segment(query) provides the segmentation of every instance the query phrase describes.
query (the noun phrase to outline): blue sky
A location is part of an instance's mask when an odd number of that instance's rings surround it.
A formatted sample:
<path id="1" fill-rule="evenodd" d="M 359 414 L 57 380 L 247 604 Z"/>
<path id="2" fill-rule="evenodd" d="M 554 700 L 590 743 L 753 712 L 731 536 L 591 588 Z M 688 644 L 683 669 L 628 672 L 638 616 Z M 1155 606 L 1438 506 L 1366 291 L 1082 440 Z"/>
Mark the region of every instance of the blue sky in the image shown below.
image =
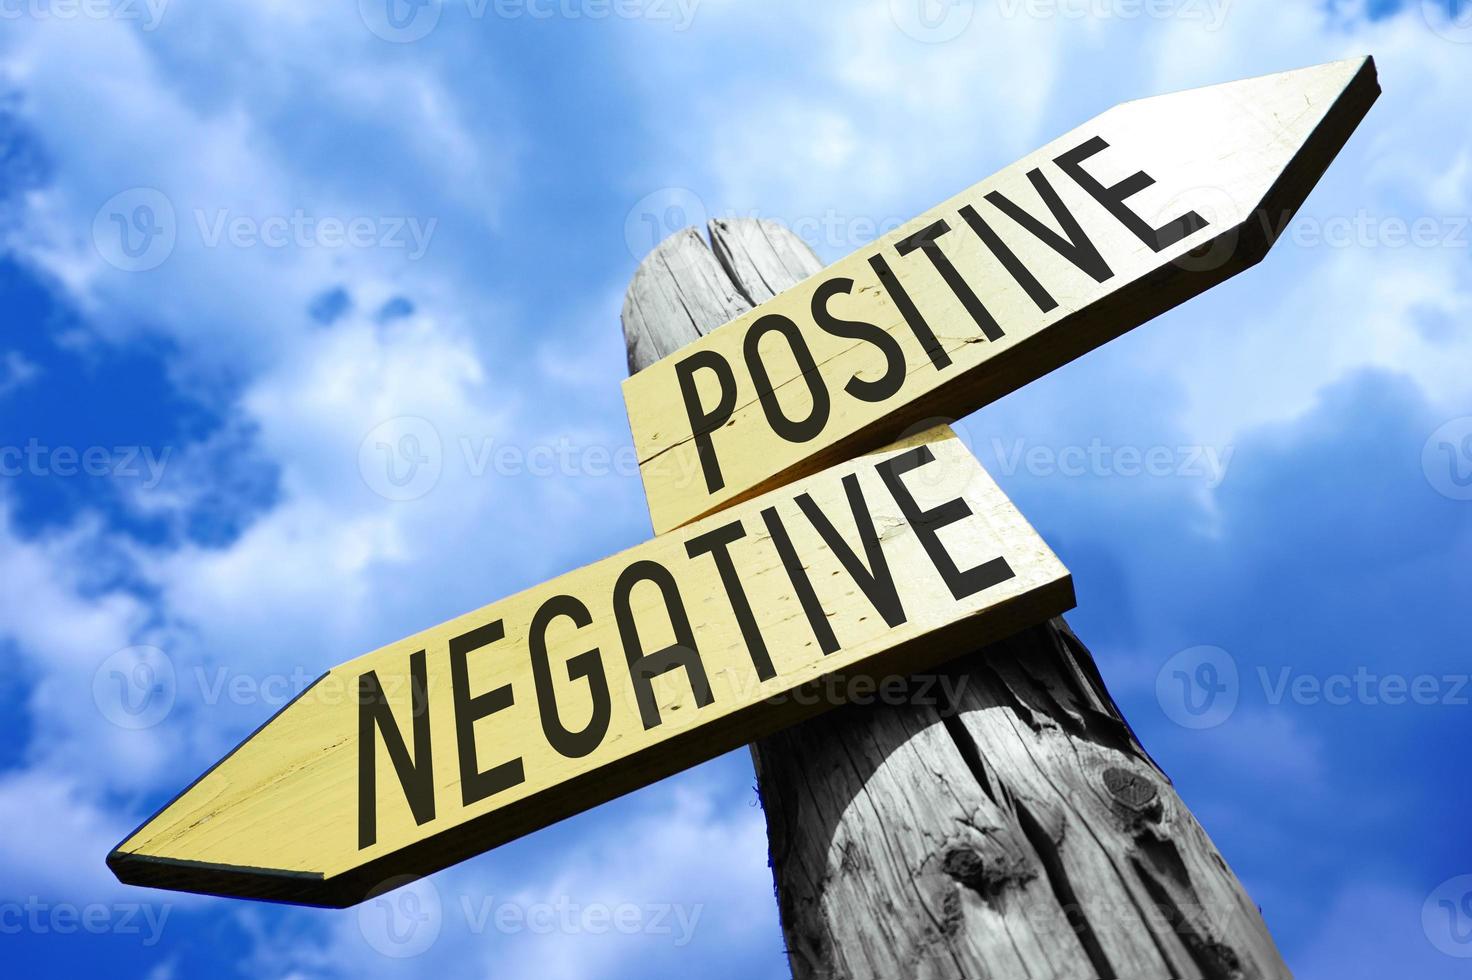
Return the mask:
<path id="1" fill-rule="evenodd" d="M 625 284 L 658 233 L 724 214 L 781 218 L 831 261 L 1121 100 L 1366 53 L 1377 56 L 1385 94 L 1265 264 L 964 421 L 968 442 L 1075 574 L 1080 606 L 1070 617 L 1130 720 L 1244 882 L 1299 977 L 1465 976 L 1472 947 L 1472 849 L 1465 828 L 1472 578 L 1472 129 L 1472 8 L 1456 3 L 957 0 L 918 18 L 920 0 L 819 5 L 729 0 L 509 3 L 451 0 L 389 11 L 382 1 L 119 0 L 106 10 L 27 0 L 0 9 L 0 600 L 0 942 L 11 969 L 137 976 L 636 976 L 781 977 L 785 966 L 749 761 L 736 753 L 432 877 L 395 907 L 423 925 L 406 945 L 379 908 L 321 913 L 120 887 L 102 864 L 111 845 L 327 666 L 639 541 L 650 533 L 618 386 L 625 369 L 617 318 Z M 439 450 L 433 486 L 395 487 L 373 447 L 423 430 Z M 543 929 L 567 907 L 624 909 L 634 929 Z M 1226 688 L 1204 715 L 1171 680 L 1207 664 Z M 1154 450 L 1166 465 L 1137 473 L 1127 454 Z M 139 712 L 129 684 L 166 694 Z"/>

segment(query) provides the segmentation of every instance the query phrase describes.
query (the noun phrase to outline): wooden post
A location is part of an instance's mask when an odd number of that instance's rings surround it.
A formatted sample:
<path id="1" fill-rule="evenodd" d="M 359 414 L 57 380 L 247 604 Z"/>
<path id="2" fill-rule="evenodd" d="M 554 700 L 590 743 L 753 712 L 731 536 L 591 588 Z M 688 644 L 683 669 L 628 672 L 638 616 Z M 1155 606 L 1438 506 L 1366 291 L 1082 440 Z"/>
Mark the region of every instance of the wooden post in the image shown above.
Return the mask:
<path id="1" fill-rule="evenodd" d="M 1290 977 L 1258 910 L 1165 776 L 1141 747 L 1110 696 L 1087 649 L 1061 619 L 968 654 L 931 678 L 912 678 L 903 702 L 843 707 L 751 746 L 769 837 L 771 862 L 791 967 L 796 978 L 1196 978 Z M 622 320 L 633 374 L 822 268 L 806 244 L 774 221 L 712 221 L 713 252 L 694 228 L 663 241 L 642 263 L 628 289 Z"/>

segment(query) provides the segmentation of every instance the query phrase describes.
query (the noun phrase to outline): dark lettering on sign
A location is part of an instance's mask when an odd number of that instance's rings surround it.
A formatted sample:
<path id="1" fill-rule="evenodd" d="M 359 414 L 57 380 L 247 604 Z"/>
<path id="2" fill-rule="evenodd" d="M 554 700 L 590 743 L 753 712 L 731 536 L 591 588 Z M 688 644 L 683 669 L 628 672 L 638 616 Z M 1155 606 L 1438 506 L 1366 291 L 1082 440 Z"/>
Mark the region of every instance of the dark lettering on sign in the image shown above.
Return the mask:
<path id="1" fill-rule="evenodd" d="M 743 339 L 743 358 L 768 425 L 779 438 L 798 445 L 819 438 L 831 417 L 833 399 L 800 325 L 784 315 L 768 314 L 751 323 Z M 679 359 L 674 367 L 708 493 L 714 494 L 726 487 L 712 435 L 731 420 L 737 407 L 738 389 L 732 365 L 719 353 L 702 349 Z M 836 296 L 853 294 L 854 280 L 840 277 L 819 282 L 810 299 L 811 320 L 824 334 L 868 344 L 884 355 L 885 368 L 880 378 L 850 377 L 842 391 L 863 402 L 881 403 L 895 396 L 904 386 L 908 367 L 904 350 L 893 335 L 875 323 L 838 317 L 829 308 Z M 999 191 L 988 192 L 984 199 L 994 208 L 1100 284 L 1115 276 L 1108 262 L 1040 168 L 1026 174 L 1057 230 Z M 1152 228 L 1127 207 L 1126 200 L 1155 183 L 1143 170 L 1108 188 L 1083 170 L 1083 162 L 1109 146 L 1102 138 L 1094 137 L 1056 158 L 1057 167 L 1157 253 L 1208 225 L 1194 210 L 1159 228 Z M 996 342 L 1007 336 L 1003 328 L 939 243 L 953 228 L 943 218 L 898 241 L 893 248 L 901 258 L 921 251 L 988 341 Z M 879 282 L 935 369 L 944 370 L 954 362 L 883 253 L 867 259 Z M 1043 314 L 1057 309 L 1057 300 L 971 203 L 956 212 Z M 806 416 L 790 419 L 783 407 L 762 354 L 762 342 L 773 333 L 785 340 L 812 401 Z M 713 405 L 704 404 L 696 381 L 703 370 L 716 382 L 718 394 Z"/>
<path id="2" fill-rule="evenodd" d="M 789 442 L 804 443 L 816 438 L 827 424 L 830 408 L 829 393 L 804 336 L 796 324 L 786 317 L 772 314 L 761 318 L 749 329 L 744 340 L 744 357 L 769 425 L 776 434 Z M 771 381 L 761 354 L 761 340 L 772 333 L 781 335 L 786 341 L 796 362 L 801 376 L 807 383 L 812 404 L 806 418 L 794 421 L 786 417 Z"/>
<path id="3" fill-rule="evenodd" d="M 917 250 L 923 251 L 937 271 L 988 340 L 993 341 L 1001 340 L 1004 334 L 999 324 L 939 246 L 938 239 L 949 233 L 950 227 L 946 221 L 940 220 L 897 243 L 895 248 L 901 256 L 906 256 Z"/>
<path id="4" fill-rule="evenodd" d="M 802 561 L 797 554 L 787 530 L 775 508 L 767 508 L 762 511 L 762 517 L 784 568 L 824 655 L 837 651 L 840 647 L 831 625 L 817 597 Z"/>
<path id="5" fill-rule="evenodd" d="M 712 705 L 714 698 L 676 578 L 663 564 L 646 560 L 627 566 L 613 586 L 612 605 L 642 723 L 647 731 L 663 722 L 653 690 L 653 679 L 683 667 L 697 707 Z M 409 655 L 413 750 L 409 750 L 376 674 L 370 670 L 359 678 L 359 848 L 376 843 L 376 732 L 380 734 L 415 820 L 421 825 L 436 818 L 425 651 Z M 557 620 L 567 619 L 575 631 L 591 627 L 594 617 L 582 600 L 564 593 L 544 600 L 533 615 L 526 638 L 542 731 L 552 749 L 570 760 L 588 756 L 602 744 L 612 721 L 612 696 L 601 652 L 596 646 L 565 660 L 568 682 L 585 681 L 593 711 L 581 730 L 571 730 L 561 721 L 551 663 L 554 644 L 547 637 Z M 515 705 L 513 687 L 507 684 L 478 695 L 471 694 L 469 656 L 506 638 L 504 622 L 499 619 L 449 639 L 448 648 L 462 805 L 469 806 L 526 781 L 523 759 L 517 758 L 480 771 L 474 723 Z M 825 546 L 891 629 L 908 622 L 898 588 L 858 475 L 848 473 L 841 481 L 862 551 L 852 546 L 808 492 L 792 498 Z M 878 464 L 877 471 L 957 601 L 1013 576 L 1001 557 L 971 570 L 960 571 L 939 541 L 937 531 L 972 514 L 962 499 L 923 511 L 898 478 L 935 459 L 928 445 Z M 769 681 L 778 675 L 730 547 L 747 536 L 739 519 L 691 538 L 684 545 L 689 558 L 711 557 L 759 680 Z M 767 532 L 824 656 L 842 648 L 793 541 L 775 507 L 761 511 Z M 669 646 L 646 654 L 635 617 L 632 593 L 641 582 L 657 588 L 675 639 Z"/>
<path id="6" fill-rule="evenodd" d="M 855 281 L 847 278 L 836 278 L 825 281 L 817 289 L 813 297 L 811 310 L 814 321 L 821 330 L 833 336 L 865 342 L 877 348 L 885 357 L 886 365 L 884 374 L 879 379 L 865 380 L 855 376 L 848 381 L 844 390 L 859 400 L 872 403 L 882 402 L 898 392 L 904 383 L 906 363 L 903 349 L 895 338 L 881 327 L 868 322 L 847 320 L 836 317 L 828 309 L 828 304 L 835 295 L 851 293 Z"/>
<path id="7" fill-rule="evenodd" d="M 360 850 L 376 844 L 376 750 L 375 729 L 382 733 L 383 741 L 416 823 L 421 825 L 435 818 L 435 808 L 426 663 L 424 650 L 410 654 L 411 708 L 414 749 L 412 759 L 375 671 L 369 671 L 359 677 L 358 698 L 359 702 L 358 845 Z"/>
<path id="8" fill-rule="evenodd" d="M 939 538 L 938 531 L 973 515 L 964 499 L 956 498 L 928 510 L 922 509 L 901 479 L 904 474 L 936 460 L 929 446 L 922 445 L 877 464 L 878 472 L 940 575 L 956 600 L 961 600 L 1014 577 L 1015 573 L 1002 556 L 965 571 L 959 569 Z"/>
<path id="9" fill-rule="evenodd" d="M 952 359 L 942 346 L 924 317 L 920 312 L 909 294 L 882 255 L 874 255 L 868 260 L 884 289 L 901 313 L 912 333 L 930 358 L 932 365 L 939 371 L 952 365 Z"/>
<path id="10" fill-rule="evenodd" d="M 568 618 L 578 630 L 592 624 L 592 615 L 582 602 L 572 596 L 560 595 L 544 601 L 533 618 L 528 637 L 530 658 L 542 727 L 550 745 L 566 758 L 581 758 L 591 754 L 601 744 L 610 724 L 611 704 L 609 687 L 600 652 L 597 647 L 568 659 L 566 666 L 568 681 L 575 682 L 586 678 L 593 709 L 587 725 L 580 731 L 571 731 L 562 723 L 556 702 L 555 686 L 552 679 L 547 640 L 547 628 L 557 618 Z"/>
<path id="11" fill-rule="evenodd" d="M 526 642 L 541 729 L 550 747 L 566 759 L 584 759 L 602 746 L 613 721 L 613 698 L 602 652 L 596 645 L 564 659 L 563 650 L 576 649 L 575 633 L 593 626 L 595 618 L 583 599 L 561 593 L 542 600 L 529 622 Z M 675 572 L 659 562 L 642 559 L 625 568 L 612 586 L 612 609 L 642 724 L 647 731 L 663 723 L 654 688 L 655 679 L 682 668 L 698 709 L 715 703 L 713 693 Z M 359 677 L 359 849 L 376 844 L 376 739 L 380 736 L 414 819 L 421 825 L 436 819 L 426 652 L 410 653 L 412 750 L 394 716 L 377 673 L 369 671 Z M 506 624 L 499 619 L 449 638 L 450 706 L 454 716 L 461 803 L 466 808 L 527 781 L 521 756 L 481 771 L 475 735 L 475 723 L 515 706 L 511 683 L 473 695 L 470 657 L 506 639 Z M 858 542 L 840 532 L 831 506 L 827 512 L 808 491 L 790 498 L 822 543 L 817 555 L 830 554 L 890 629 L 909 621 L 893 570 L 859 476 L 850 472 L 840 480 Z M 952 596 L 959 601 L 1014 576 L 1004 557 L 962 571 L 941 542 L 938 531 L 973 515 L 965 499 L 955 498 L 928 510 L 921 507 L 900 478 L 936 459 L 929 445 L 921 445 L 876 464 L 876 471 Z M 741 520 L 733 520 L 689 538 L 683 548 L 690 561 L 710 557 L 758 678 L 765 683 L 779 676 L 761 628 L 762 616 L 781 616 L 781 610 L 755 610 L 732 548 L 748 536 Z M 769 538 L 823 656 L 843 648 L 808 571 L 815 555 L 801 554 L 775 506 L 760 511 Z M 585 682 L 591 710 L 587 723 L 575 730 L 565 724 L 557 702 L 562 668 L 569 683 Z M 661 606 L 674 642 L 646 653 L 638 619 Z M 641 585 L 657 590 L 658 601 L 642 601 L 636 614 L 635 593 Z M 564 666 L 554 671 L 554 658 Z"/>
<path id="12" fill-rule="evenodd" d="M 1034 168 L 1027 175 L 1034 188 L 1063 232 L 1061 236 L 999 192 L 995 191 L 986 194 L 986 200 L 1039 240 L 1093 278 L 1097 282 L 1102 283 L 1114 276 L 1112 271 L 1077 219 L 1067 208 L 1056 191 L 1039 169 Z M 963 209 L 963 217 L 969 207 Z"/>
<path id="13" fill-rule="evenodd" d="M 724 357 L 712 351 L 698 351 L 678 361 L 675 365 L 684 403 L 708 492 L 713 494 L 722 489 L 725 484 L 710 434 L 727 422 L 735 410 L 737 395 L 735 378 L 731 367 Z M 720 399 L 714 408 L 707 410 L 701 405 L 694 372 L 704 369 L 713 372 L 721 388 Z"/>
<path id="14" fill-rule="evenodd" d="M 508 684 L 474 697 L 470 694 L 468 655 L 504 638 L 503 623 L 498 620 L 449 640 L 449 652 L 462 800 L 463 805 L 467 806 L 522 783 L 525 778 L 522 760 L 518 758 L 481 772 L 478 765 L 474 725 L 477 720 L 511 707 L 514 703 L 513 688 Z"/>
<path id="15" fill-rule="evenodd" d="M 1034 166 L 1024 173 L 1037 199 L 1031 203 L 999 190 L 975 191 L 977 198 L 909 233 L 866 258 L 879 287 L 844 276 L 812 279 L 802 312 L 765 313 L 759 305 L 740 337 L 742 356 L 702 349 L 679 357 L 673 364 L 707 494 L 714 495 L 728 487 L 714 441 L 741 411 L 751 412 L 736 373 L 744 366 L 770 432 L 790 444 L 818 441 L 834 418 L 873 429 L 878 422 L 865 414 L 845 415 L 842 396 L 875 405 L 889 402 L 904 390 L 912 370 L 910 349 L 891 316 L 870 310 L 867 319 L 852 319 L 835 312 L 847 296 L 859 307 L 881 290 L 937 372 L 953 367 L 954 360 L 934 328 L 952 311 L 927 307 L 947 302 L 931 289 L 906 285 L 894 264 L 921 253 L 988 342 L 1001 343 L 1014 336 L 1027 345 L 1040 323 L 1003 324 L 992 310 L 1007 278 L 1018 286 L 1042 315 L 1057 312 L 1063 287 L 1045 283 L 1023 257 L 1042 250 L 1013 248 L 1017 232 L 1001 225 L 1009 223 L 1101 285 L 1118 276 L 1093 234 L 1059 191 L 1057 178 Z M 1084 169 L 1086 162 L 1110 147 L 1097 135 L 1056 156 L 1052 163 L 1087 196 L 1157 253 L 1209 226 L 1207 221 L 1191 210 L 1156 229 L 1129 208 L 1128 200 L 1156 183 L 1143 169 L 1108 187 Z M 988 262 L 985 274 L 969 281 L 956 261 L 958 241 L 945 241 L 961 220 L 1004 272 L 1000 277 Z M 863 343 L 883 357 L 882 370 L 855 371 L 841 382 L 829 378 L 837 358 Z M 773 374 L 775 337 L 787 345 L 795 370 Z M 789 414 L 801 398 L 804 385 L 812 402 L 798 418 Z M 855 342 L 843 350 L 814 339 L 822 336 Z M 955 345 L 977 339 L 946 334 Z M 972 357 L 963 359 L 973 371 L 979 367 Z"/>
<path id="16" fill-rule="evenodd" d="M 652 686 L 653 679 L 677 668 L 684 668 L 698 707 L 705 707 L 713 702 L 710 685 L 700 657 L 692 628 L 675 580 L 669 570 L 656 562 L 645 560 L 630 565 L 620 576 L 615 585 L 613 601 L 615 615 L 642 721 L 646 730 L 656 727 L 662 722 Z M 674 632 L 675 642 L 664 649 L 644 654 L 632 606 L 633 587 L 640 582 L 650 582 L 659 588 Z"/>
<path id="17" fill-rule="evenodd" d="M 1001 263 L 1006 271 L 1026 292 L 1042 312 L 1047 313 L 1058 306 L 1055 300 L 983 218 L 969 204 L 962 207 L 959 213 L 985 245 Z"/>
<path id="18" fill-rule="evenodd" d="M 1110 146 L 1102 137 L 1095 136 L 1055 159 L 1055 163 L 1084 190 L 1094 198 L 1140 240 L 1157 253 L 1208 226 L 1208 222 L 1193 210 L 1158 228 L 1153 228 L 1126 205 L 1127 199 L 1153 185 L 1155 180 L 1141 170 L 1108 188 L 1082 169 L 1082 162 Z"/>
<path id="19" fill-rule="evenodd" d="M 850 576 L 891 628 L 901 625 L 906 619 L 895 583 L 856 474 L 848 474 L 842 481 L 867 559 L 868 567 L 858 557 L 809 495 L 805 493 L 796 498 L 796 502 L 828 547 L 840 561 Z"/>
<path id="20" fill-rule="evenodd" d="M 688 540 L 686 544 L 686 552 L 692 559 L 709 553 L 716 564 L 720 579 L 759 679 L 765 681 L 774 677 L 776 672 L 729 549 L 731 544 L 746 537 L 742 523 L 738 520 Z"/>

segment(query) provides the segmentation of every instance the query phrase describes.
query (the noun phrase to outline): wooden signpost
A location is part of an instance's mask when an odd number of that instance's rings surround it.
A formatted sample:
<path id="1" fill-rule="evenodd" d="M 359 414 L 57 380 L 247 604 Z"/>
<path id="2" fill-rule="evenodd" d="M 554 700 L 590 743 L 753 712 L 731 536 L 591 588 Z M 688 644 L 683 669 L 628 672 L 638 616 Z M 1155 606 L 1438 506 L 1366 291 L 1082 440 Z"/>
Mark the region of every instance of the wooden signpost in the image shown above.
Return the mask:
<path id="1" fill-rule="evenodd" d="M 639 268 L 623 312 L 631 375 L 624 390 L 656 533 L 652 541 L 334 668 L 120 844 L 107 861 L 125 883 L 335 907 L 356 903 L 392 880 L 434 871 L 751 741 L 791 962 L 796 977 L 1287 976 L 1257 909 L 1116 709 L 1086 649 L 1057 617 L 1074 603 L 1069 574 L 938 416 L 954 417 L 997 398 L 1260 260 L 1379 93 L 1373 63 L 1363 58 L 1122 105 L 825 271 L 801 242 L 771 222 L 713 222 L 713 253 L 690 231 L 666 240 Z M 863 683 L 929 670 L 947 680 L 945 701 L 838 707 Z"/>
<path id="2" fill-rule="evenodd" d="M 625 381 L 625 396 L 654 529 L 658 534 L 881 443 L 924 418 L 963 416 L 1188 299 L 1260 260 L 1374 101 L 1379 91 L 1372 60 L 1363 58 L 1124 103 Z"/>

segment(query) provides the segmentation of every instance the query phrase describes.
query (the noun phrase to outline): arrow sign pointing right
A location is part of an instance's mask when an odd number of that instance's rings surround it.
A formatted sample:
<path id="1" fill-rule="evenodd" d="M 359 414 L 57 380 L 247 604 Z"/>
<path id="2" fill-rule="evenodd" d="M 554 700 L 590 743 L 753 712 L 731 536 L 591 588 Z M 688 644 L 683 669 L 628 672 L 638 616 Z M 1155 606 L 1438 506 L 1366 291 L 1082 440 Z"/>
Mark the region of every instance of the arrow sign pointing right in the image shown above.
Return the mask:
<path id="1" fill-rule="evenodd" d="M 1122 104 L 626 381 L 624 392 L 653 523 L 658 534 L 882 444 L 924 419 L 959 417 L 995 400 L 1260 261 L 1380 93 L 1372 59 L 1361 58 Z"/>

